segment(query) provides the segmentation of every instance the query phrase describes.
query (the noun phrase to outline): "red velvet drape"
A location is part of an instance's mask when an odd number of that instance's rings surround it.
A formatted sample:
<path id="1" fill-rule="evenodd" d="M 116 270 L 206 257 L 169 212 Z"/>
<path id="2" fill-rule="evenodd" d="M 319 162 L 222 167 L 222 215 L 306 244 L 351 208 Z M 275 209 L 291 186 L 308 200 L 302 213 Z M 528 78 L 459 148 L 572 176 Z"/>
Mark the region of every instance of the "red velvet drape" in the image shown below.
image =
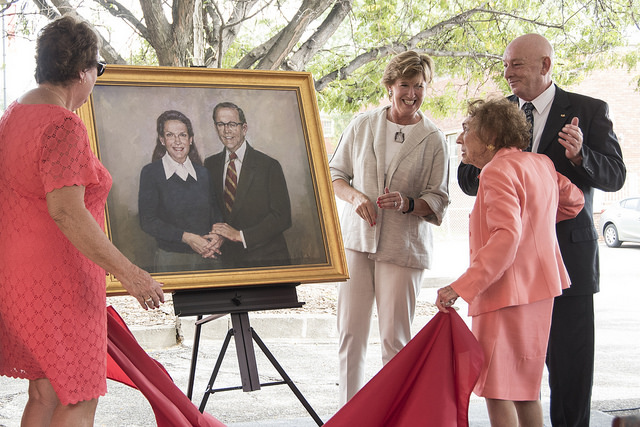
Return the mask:
<path id="1" fill-rule="evenodd" d="M 224 427 L 223 423 L 206 413 L 200 413 L 197 408 L 175 384 L 167 372 L 161 364 L 150 357 L 139 345 L 122 319 L 112 306 L 108 306 L 108 346 L 107 377 L 123 383 L 141 391 L 150 403 L 155 414 L 158 427 L 183 427 L 187 426 L 210 427 Z"/>
<path id="2" fill-rule="evenodd" d="M 483 360 L 481 348 L 471 332 L 455 310 L 450 309 L 448 313 L 438 313 L 379 373 L 323 426 L 328 427 L 349 427 L 353 426 L 382 427 L 416 427 L 420 426 L 453 427 L 468 426 L 468 411 L 470 395 L 479 375 Z"/>

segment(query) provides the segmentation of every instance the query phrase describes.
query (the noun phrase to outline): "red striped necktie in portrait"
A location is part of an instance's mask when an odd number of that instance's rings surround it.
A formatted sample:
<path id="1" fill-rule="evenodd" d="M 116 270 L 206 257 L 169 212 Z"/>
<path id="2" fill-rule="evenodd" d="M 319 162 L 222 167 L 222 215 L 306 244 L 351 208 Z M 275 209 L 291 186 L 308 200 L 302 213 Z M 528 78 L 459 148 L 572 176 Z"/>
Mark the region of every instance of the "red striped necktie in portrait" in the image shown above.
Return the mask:
<path id="1" fill-rule="evenodd" d="M 230 153 L 229 158 L 229 163 L 227 168 L 226 175 L 224 193 L 224 200 L 226 212 L 229 213 L 231 212 L 235 198 L 236 189 L 238 180 L 236 168 L 235 163 L 235 159 L 237 159 L 237 155 L 234 153 Z"/>

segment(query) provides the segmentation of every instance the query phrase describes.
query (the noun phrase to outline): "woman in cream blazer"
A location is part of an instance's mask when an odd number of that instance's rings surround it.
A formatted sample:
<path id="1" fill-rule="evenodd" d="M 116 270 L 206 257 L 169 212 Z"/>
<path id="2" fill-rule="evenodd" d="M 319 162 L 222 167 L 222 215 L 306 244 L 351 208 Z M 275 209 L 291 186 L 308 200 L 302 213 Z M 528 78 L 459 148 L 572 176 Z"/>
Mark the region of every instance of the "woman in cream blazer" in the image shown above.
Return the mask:
<path id="1" fill-rule="evenodd" d="M 364 363 L 373 305 L 377 306 L 383 364 L 389 361 L 412 338 L 410 329 L 424 270 L 431 266 L 433 242 L 431 224 L 439 225 L 449 203 L 448 188 L 448 152 L 443 134 L 419 110 L 426 93 L 426 86 L 431 80 L 432 66 L 430 57 L 410 51 L 394 57 L 385 70 L 384 82 L 392 104 L 357 116 L 348 126 L 330 163 L 331 174 L 336 195 L 346 202 L 341 221 L 350 279 L 339 286 L 338 315 L 340 372 L 340 403 L 344 405 L 364 384 Z"/>

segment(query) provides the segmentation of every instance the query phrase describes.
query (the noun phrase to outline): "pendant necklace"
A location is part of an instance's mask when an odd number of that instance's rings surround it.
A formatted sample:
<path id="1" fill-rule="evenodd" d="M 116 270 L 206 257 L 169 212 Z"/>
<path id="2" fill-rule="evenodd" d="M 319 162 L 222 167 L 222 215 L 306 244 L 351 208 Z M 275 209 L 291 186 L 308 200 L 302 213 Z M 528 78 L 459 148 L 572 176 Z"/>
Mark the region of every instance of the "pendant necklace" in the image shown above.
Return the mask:
<path id="1" fill-rule="evenodd" d="M 40 85 L 42 86 L 39 86 L 43 88 L 57 97 L 61 103 L 60 107 L 61 106 L 66 109 L 66 105 L 64 99 L 55 91 L 51 89 L 46 86 Z"/>
<path id="2" fill-rule="evenodd" d="M 395 131 L 394 137 L 394 141 L 397 143 L 403 143 L 405 140 L 405 135 L 403 131 L 406 125 L 402 126 L 402 127 L 396 122 L 392 120 L 392 115 L 390 110 L 389 113 L 390 121 L 396 125 L 398 129 L 396 133 Z"/>
<path id="3" fill-rule="evenodd" d="M 403 132 L 404 127 L 401 128 L 396 122 L 396 126 L 398 127 L 398 131 L 395 133 L 394 137 L 394 141 L 397 143 L 403 143 L 405 139 L 405 136 Z"/>

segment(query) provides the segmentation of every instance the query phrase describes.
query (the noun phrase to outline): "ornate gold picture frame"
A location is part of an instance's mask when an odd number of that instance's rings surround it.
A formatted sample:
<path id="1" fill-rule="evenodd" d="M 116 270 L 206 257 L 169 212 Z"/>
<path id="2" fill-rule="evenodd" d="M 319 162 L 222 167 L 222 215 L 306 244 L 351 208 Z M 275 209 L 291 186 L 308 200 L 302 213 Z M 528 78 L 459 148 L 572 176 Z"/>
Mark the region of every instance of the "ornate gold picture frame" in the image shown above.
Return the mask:
<path id="1" fill-rule="evenodd" d="M 164 291 L 232 286 L 342 281 L 348 277 L 342 241 L 312 77 L 309 73 L 195 68 L 149 67 L 109 65 L 104 75 L 99 78 L 89 99 L 78 111 L 88 130 L 93 149 L 113 177 L 113 185 L 106 206 L 106 232 L 110 239 L 130 260 L 153 274 L 164 286 Z M 232 102 L 245 112 L 247 127 L 246 140 L 252 148 L 276 160 L 284 173 L 291 209 L 291 225 L 284 233 L 290 258 L 284 265 L 251 266 L 230 268 L 214 263 L 196 269 L 182 268 L 159 272 L 155 265 L 157 247 L 155 238 L 142 230 L 138 213 L 141 168 L 150 163 L 157 137 L 156 120 L 164 111 L 177 110 L 189 118 L 193 126 L 193 142 L 203 160 L 223 150 L 212 115 L 213 108 L 220 102 Z M 112 296 L 125 293 L 117 279 L 109 274 L 107 278 L 107 293 Z"/>

